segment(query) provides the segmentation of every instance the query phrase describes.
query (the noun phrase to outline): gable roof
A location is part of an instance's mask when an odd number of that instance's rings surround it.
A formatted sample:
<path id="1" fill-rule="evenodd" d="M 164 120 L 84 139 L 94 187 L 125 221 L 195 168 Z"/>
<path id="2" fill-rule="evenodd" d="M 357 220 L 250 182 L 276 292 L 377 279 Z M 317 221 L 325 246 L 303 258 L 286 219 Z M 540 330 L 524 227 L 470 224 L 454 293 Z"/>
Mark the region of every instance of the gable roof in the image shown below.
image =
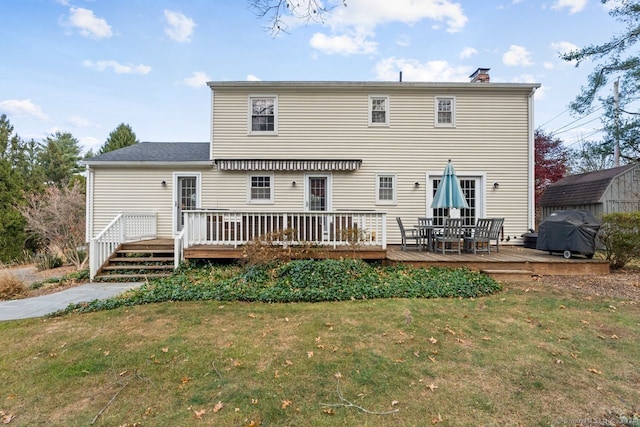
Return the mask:
<path id="1" fill-rule="evenodd" d="M 624 166 L 592 172 L 568 176 L 550 185 L 544 192 L 540 199 L 539 204 L 544 207 L 582 205 L 599 203 L 602 196 L 611 182 L 614 178 L 633 168 L 638 166 L 638 164 L 629 164 Z"/>
<path id="2" fill-rule="evenodd" d="M 95 156 L 84 161 L 85 164 L 92 165 L 125 164 L 133 163 L 137 164 L 144 163 L 158 164 L 167 163 L 202 163 L 213 164 L 210 160 L 210 144 L 207 142 L 143 142 Z"/>

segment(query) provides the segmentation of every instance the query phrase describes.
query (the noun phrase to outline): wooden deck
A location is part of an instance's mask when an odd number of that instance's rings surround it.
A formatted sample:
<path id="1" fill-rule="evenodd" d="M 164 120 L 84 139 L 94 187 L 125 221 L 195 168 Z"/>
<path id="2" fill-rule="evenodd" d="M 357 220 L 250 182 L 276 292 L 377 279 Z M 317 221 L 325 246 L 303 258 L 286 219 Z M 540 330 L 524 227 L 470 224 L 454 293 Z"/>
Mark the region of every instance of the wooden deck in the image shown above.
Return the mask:
<path id="1" fill-rule="evenodd" d="M 381 248 L 340 248 L 336 249 L 320 248 L 314 257 L 335 259 L 346 258 L 355 258 L 380 261 L 387 265 L 408 264 L 418 267 L 466 267 L 472 270 L 484 272 L 501 281 L 527 281 L 539 276 L 549 275 L 553 276 L 572 275 L 605 275 L 610 273 L 608 261 L 588 258 L 578 256 L 567 260 L 559 254 L 551 255 L 547 252 L 516 246 L 500 246 L 500 252 L 491 251 L 491 254 L 445 254 L 413 250 L 402 251 L 399 246 L 390 245 L 386 251 Z M 203 245 L 189 248 L 185 251 L 185 259 L 237 259 L 242 257 L 242 248 Z"/>

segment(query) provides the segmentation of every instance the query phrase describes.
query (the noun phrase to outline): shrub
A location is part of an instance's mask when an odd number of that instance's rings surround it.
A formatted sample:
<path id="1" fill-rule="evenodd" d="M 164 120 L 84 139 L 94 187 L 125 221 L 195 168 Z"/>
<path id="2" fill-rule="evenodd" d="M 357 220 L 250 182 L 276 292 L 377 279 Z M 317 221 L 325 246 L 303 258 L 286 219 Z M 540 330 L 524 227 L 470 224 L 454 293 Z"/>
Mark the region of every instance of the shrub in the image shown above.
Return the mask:
<path id="1" fill-rule="evenodd" d="M 624 267 L 632 259 L 640 257 L 640 212 L 632 213 L 614 213 L 608 214 L 603 217 L 603 224 L 600 230 L 600 239 L 604 246 L 606 259 L 609 261 L 611 268 L 616 269 Z"/>
<path id="2" fill-rule="evenodd" d="M 41 253 L 36 256 L 36 266 L 39 271 L 47 270 L 60 267 L 63 265 L 62 259 L 58 256 L 46 253 Z"/>
<path id="3" fill-rule="evenodd" d="M 442 298 L 479 297 L 497 292 L 502 288 L 495 280 L 483 274 L 466 269 L 432 268 L 428 269 L 405 266 L 382 267 L 368 264 L 361 260 L 348 259 L 344 260 L 296 260 L 276 266 L 213 266 L 205 268 L 183 268 L 171 277 L 153 280 L 136 289 L 110 299 L 70 306 L 61 312 L 86 312 L 155 302 L 208 300 L 229 301 L 243 301 L 275 303 L 337 301 L 382 298 Z"/>
<path id="4" fill-rule="evenodd" d="M 11 274 L 4 272 L 0 272 L 0 300 L 6 300 L 13 299 L 20 296 L 25 292 L 26 288 L 23 282 Z"/>

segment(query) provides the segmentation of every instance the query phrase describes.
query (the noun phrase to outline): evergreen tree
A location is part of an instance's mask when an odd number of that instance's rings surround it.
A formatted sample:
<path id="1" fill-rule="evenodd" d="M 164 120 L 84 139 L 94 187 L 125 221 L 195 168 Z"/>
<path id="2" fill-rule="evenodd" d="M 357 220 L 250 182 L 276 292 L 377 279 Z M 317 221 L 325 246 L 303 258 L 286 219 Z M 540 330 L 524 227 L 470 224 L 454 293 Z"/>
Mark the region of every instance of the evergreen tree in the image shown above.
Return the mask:
<path id="1" fill-rule="evenodd" d="M 112 131 L 104 144 L 99 148 L 98 154 L 102 154 L 132 145 L 138 143 L 136 135 L 128 124 L 121 123 L 116 129 Z"/>
<path id="2" fill-rule="evenodd" d="M 606 144 L 612 147 L 615 140 L 620 140 L 621 156 L 629 161 L 640 159 L 640 140 L 637 136 L 640 132 L 640 111 L 630 111 L 632 103 L 640 96 L 640 56 L 637 44 L 640 39 L 640 0 L 602 0 L 602 4 L 611 6 L 609 15 L 625 25 L 625 30 L 612 36 L 611 40 L 602 44 L 589 46 L 561 55 L 562 60 L 575 61 L 577 67 L 584 62 L 594 63 L 594 71 L 590 74 L 586 86 L 582 87 L 581 92 L 570 105 L 571 110 L 578 114 L 584 114 L 593 110 L 593 104 L 598 100 L 607 110 L 605 122 Z M 612 88 L 608 83 L 619 80 L 619 108 L 615 111 L 613 95 L 599 98 L 598 94 L 606 88 Z"/>
<path id="3" fill-rule="evenodd" d="M 21 165 L 24 155 L 23 150 L 24 146 L 18 136 L 14 133 L 14 129 L 4 113 L 0 118 L 0 261 L 7 262 L 20 258 L 26 237 L 25 230 L 25 220 L 16 207 L 24 202 L 23 188 L 26 182 L 19 172 L 20 168 L 14 168 L 14 165 Z"/>
<path id="4" fill-rule="evenodd" d="M 79 173 L 83 170 L 79 164 L 81 159 L 79 143 L 77 139 L 67 132 L 63 133 L 59 131 L 45 139 L 41 148 L 38 154 L 38 163 L 42 169 L 45 181 L 49 185 L 55 185 L 59 187 L 67 186 L 74 175 Z"/>

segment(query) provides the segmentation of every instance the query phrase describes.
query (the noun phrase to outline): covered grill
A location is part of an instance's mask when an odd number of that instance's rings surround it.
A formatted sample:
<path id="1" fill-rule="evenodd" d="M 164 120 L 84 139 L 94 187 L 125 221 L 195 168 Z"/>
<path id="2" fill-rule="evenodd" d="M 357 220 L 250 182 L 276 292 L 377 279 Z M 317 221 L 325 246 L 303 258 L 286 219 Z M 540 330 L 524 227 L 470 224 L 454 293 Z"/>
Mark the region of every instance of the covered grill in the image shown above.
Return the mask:
<path id="1" fill-rule="evenodd" d="M 551 254 L 555 252 L 563 253 L 564 257 L 568 259 L 574 253 L 583 255 L 588 258 L 592 258 L 596 250 L 596 236 L 602 223 L 589 212 L 584 210 L 564 210 L 553 212 L 550 216 L 540 223 L 536 245 L 536 249 L 547 251 Z"/>

